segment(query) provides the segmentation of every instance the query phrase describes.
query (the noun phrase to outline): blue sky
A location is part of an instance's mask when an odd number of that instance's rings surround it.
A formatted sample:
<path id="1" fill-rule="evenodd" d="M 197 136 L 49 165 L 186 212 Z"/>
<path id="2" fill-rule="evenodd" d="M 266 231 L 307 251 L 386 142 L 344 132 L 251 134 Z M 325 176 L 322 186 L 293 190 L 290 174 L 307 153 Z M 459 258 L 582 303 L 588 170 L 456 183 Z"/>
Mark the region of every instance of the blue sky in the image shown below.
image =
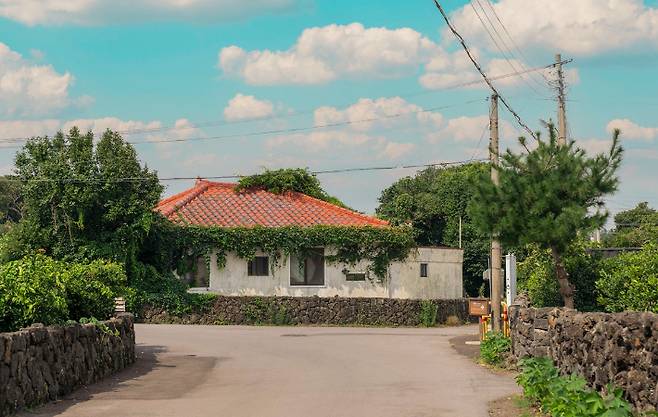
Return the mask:
<path id="1" fill-rule="evenodd" d="M 51 133 L 74 124 L 97 131 L 109 128 L 127 131 L 128 140 L 154 142 L 136 145 L 142 160 L 164 177 L 248 174 L 267 168 L 302 166 L 317 169 L 426 163 L 477 158 L 487 155 L 487 91 L 483 85 L 449 88 L 478 78 L 430 0 L 399 1 L 287 0 L 161 0 L 106 1 L 102 0 L 0 0 L 0 137 L 9 138 Z M 443 1 L 457 28 L 461 31 L 491 77 L 550 64 L 556 52 L 575 60 L 566 66 L 569 84 L 567 108 L 570 136 L 590 152 L 606 150 L 612 127 L 620 127 L 627 152 L 621 172 L 621 190 L 609 200 L 613 213 L 645 200 L 658 207 L 658 99 L 658 52 L 658 6 L 656 1 L 626 0 L 499 0 Z M 494 82 L 531 128 L 540 129 L 539 119 L 555 118 L 555 92 L 546 86 L 551 72 L 536 72 Z M 381 190 L 401 176 L 414 174 L 410 168 L 391 171 L 320 176 L 325 187 L 352 207 L 372 213 Z M 519 128 L 508 113 L 501 110 L 503 147 L 515 147 Z M 15 148 L 0 148 L 0 168 L 9 173 Z M 341 126 L 274 134 L 260 132 L 337 124 Z M 192 182 L 167 182 L 167 195 L 185 188 Z M 200 140 L 163 144 L 156 141 L 191 138 Z M 502 47 L 496 47 L 485 30 L 485 24 Z M 134 133 L 147 127 L 151 132 Z"/>

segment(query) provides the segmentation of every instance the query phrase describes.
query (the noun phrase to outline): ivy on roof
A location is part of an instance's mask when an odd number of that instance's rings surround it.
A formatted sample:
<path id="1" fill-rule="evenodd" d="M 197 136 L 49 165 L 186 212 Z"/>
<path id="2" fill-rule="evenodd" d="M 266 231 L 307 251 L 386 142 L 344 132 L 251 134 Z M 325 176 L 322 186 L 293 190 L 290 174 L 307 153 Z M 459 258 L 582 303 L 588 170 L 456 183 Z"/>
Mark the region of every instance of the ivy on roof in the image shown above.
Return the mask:
<path id="1" fill-rule="evenodd" d="M 236 191 L 243 191 L 255 188 L 260 188 L 276 194 L 281 194 L 288 191 L 295 191 L 336 205 L 344 208 L 348 208 L 344 203 L 337 198 L 326 193 L 316 175 L 308 171 L 308 169 L 296 168 L 292 169 L 265 170 L 263 173 L 240 178 Z"/>

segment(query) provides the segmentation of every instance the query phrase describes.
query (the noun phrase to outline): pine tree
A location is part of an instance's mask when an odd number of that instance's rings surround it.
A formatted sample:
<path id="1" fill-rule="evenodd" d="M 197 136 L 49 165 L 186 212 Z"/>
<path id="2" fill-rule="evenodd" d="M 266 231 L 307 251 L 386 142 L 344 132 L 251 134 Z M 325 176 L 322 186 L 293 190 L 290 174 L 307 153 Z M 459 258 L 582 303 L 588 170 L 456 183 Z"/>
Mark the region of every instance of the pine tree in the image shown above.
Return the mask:
<path id="1" fill-rule="evenodd" d="M 476 225 L 484 232 L 498 235 L 504 246 L 517 247 L 533 243 L 544 249 L 550 250 L 553 260 L 562 298 L 566 307 L 574 308 L 574 287 L 564 266 L 563 255 L 569 245 L 581 234 L 588 233 L 604 224 L 608 216 L 602 197 L 616 191 L 619 181 L 616 172 L 621 162 L 623 151 L 619 143 L 619 130 L 614 130 L 612 147 L 608 153 L 590 157 L 572 141 L 565 145 L 558 145 L 553 123 L 546 123 L 549 134 L 549 140 L 542 140 L 538 133 L 537 147 L 525 153 L 517 154 L 508 149 L 501 159 L 499 170 L 500 186 L 496 187 L 488 176 L 483 176 L 479 181 L 469 211 Z M 528 150 L 525 138 L 519 138 L 521 145 Z"/>

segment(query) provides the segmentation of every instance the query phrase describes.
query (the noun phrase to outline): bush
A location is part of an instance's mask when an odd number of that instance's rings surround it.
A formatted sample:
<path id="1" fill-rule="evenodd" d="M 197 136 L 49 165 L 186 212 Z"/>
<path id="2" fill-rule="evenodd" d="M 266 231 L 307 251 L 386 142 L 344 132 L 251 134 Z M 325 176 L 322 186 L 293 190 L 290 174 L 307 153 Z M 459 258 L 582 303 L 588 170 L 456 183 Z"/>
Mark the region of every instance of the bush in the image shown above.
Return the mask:
<path id="1" fill-rule="evenodd" d="M 548 251 L 543 251 L 534 246 L 528 246 L 526 257 L 518 264 L 518 275 L 519 289 L 528 293 L 531 303 L 535 307 L 543 307 L 562 306 L 563 302 L 560 294 L 555 272 L 553 259 Z M 600 259 L 586 252 L 587 242 L 581 240 L 573 243 L 568 249 L 564 257 L 565 267 L 575 288 L 575 307 L 581 311 L 594 311 L 599 309 L 595 294 L 596 282 L 599 277 Z"/>
<path id="2" fill-rule="evenodd" d="M 631 417 L 631 407 L 622 397 L 624 393 L 620 390 L 608 385 L 607 395 L 603 396 L 597 392 L 588 387 L 586 382 L 582 377 L 574 376 L 560 376 L 552 361 L 546 358 L 521 359 L 520 364 L 522 371 L 517 377 L 517 381 L 522 388 L 526 397 L 539 405 L 543 411 L 555 417 Z"/>
<path id="3" fill-rule="evenodd" d="M 0 331 L 12 331 L 39 322 L 47 325 L 61 323 L 70 320 L 78 320 L 83 317 L 94 317 L 103 319 L 112 314 L 115 296 L 123 295 L 123 286 L 125 282 L 125 273 L 120 265 L 103 261 L 96 261 L 89 264 L 58 262 L 40 253 L 0 265 Z"/>
<path id="4" fill-rule="evenodd" d="M 654 244 L 644 246 L 641 251 L 625 253 L 603 261 L 600 273 L 601 277 L 596 283 L 598 295 L 598 301 L 608 312 L 618 312 L 628 310 L 658 312 L 658 246 Z"/>
<path id="5" fill-rule="evenodd" d="M 433 327 L 436 325 L 437 317 L 437 313 L 438 307 L 433 301 L 429 300 L 422 300 L 420 307 L 419 320 L 421 325 L 425 327 Z"/>
<path id="6" fill-rule="evenodd" d="M 480 343 L 480 358 L 484 363 L 495 366 L 499 366 L 503 364 L 511 348 L 511 340 L 500 332 L 489 332 L 484 340 Z"/>

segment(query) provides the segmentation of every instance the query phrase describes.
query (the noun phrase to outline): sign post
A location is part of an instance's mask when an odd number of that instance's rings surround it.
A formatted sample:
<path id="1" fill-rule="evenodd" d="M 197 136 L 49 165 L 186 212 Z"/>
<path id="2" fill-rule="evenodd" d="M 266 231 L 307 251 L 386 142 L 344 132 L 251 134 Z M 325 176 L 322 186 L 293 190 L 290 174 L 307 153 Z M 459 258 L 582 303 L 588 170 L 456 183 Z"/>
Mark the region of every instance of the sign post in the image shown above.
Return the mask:
<path id="1" fill-rule="evenodd" d="M 506 288 L 506 296 L 507 306 L 511 305 L 516 297 L 517 272 L 516 267 L 516 258 L 514 254 L 507 254 L 505 257 L 505 266 Z"/>

